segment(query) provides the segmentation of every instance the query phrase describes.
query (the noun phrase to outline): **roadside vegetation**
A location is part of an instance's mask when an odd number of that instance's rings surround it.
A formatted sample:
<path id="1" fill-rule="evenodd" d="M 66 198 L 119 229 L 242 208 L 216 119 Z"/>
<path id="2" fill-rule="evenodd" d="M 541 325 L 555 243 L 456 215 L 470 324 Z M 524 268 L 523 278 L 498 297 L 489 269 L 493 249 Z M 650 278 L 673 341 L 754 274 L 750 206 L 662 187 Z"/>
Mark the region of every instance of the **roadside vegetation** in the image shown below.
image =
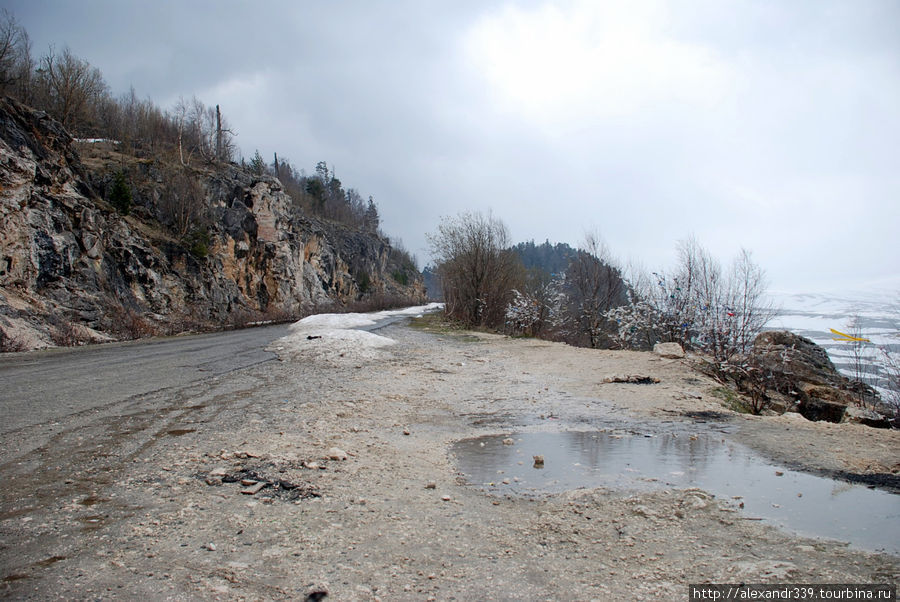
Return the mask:
<path id="1" fill-rule="evenodd" d="M 677 246 L 675 267 L 667 270 L 623 269 L 598 232 L 588 232 L 578 249 L 562 244 L 528 242 L 513 246 L 506 226 L 497 216 L 468 212 L 445 218 L 429 237 L 434 264 L 426 269 L 443 292 L 446 317 L 467 328 L 486 329 L 517 336 L 531 336 L 589 348 L 648 350 L 658 343 L 676 343 L 699 358 L 698 368 L 739 394 L 724 401 L 729 405 L 757 415 L 767 410 L 779 394 L 790 394 L 791 362 L 797 357 L 793 348 L 775 348 L 756 339 L 777 312 L 766 296 L 767 279 L 764 271 L 744 249 L 725 266 L 694 238 L 683 239 Z M 881 383 L 892 383 L 897 392 L 897 363 L 888 351 L 882 351 L 888 360 Z"/>

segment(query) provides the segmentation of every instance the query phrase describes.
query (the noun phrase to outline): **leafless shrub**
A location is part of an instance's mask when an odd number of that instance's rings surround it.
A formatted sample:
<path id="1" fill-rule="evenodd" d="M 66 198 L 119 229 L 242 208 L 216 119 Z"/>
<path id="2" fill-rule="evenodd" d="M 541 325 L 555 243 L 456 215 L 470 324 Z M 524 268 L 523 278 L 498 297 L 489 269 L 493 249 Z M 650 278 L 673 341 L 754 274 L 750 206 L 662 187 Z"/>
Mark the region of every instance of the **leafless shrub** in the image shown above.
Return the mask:
<path id="1" fill-rule="evenodd" d="M 850 334 L 853 340 L 846 341 L 849 351 L 849 369 L 851 376 L 851 380 L 861 383 L 869 384 L 869 380 L 866 368 L 868 356 L 867 347 L 871 345 L 866 341 L 862 339 L 861 317 L 856 314 L 849 317 L 844 327 L 845 331 Z M 865 408 L 865 397 L 863 393 L 864 387 L 858 387 L 858 391 L 854 391 L 854 396 L 858 405 Z"/>
<path id="2" fill-rule="evenodd" d="M 674 341 L 686 348 L 698 349 L 710 355 L 717 362 L 724 362 L 734 355 L 745 355 L 749 352 L 756 337 L 776 313 L 765 296 L 766 282 L 765 272 L 753 261 L 749 251 L 742 250 L 726 273 L 717 260 L 692 238 L 679 244 L 679 265 L 673 273 L 653 272 L 653 278 L 638 278 L 644 285 L 633 284 L 633 296 L 629 307 L 615 309 L 606 314 L 618 324 L 617 340 L 623 343 L 635 342 L 644 345 L 652 341 L 661 342 Z"/>
<path id="3" fill-rule="evenodd" d="M 234 330 L 247 328 L 253 323 L 259 320 L 259 314 L 247 309 L 235 309 L 229 314 L 225 323 L 225 329 L 230 330 Z"/>
<path id="4" fill-rule="evenodd" d="M 365 313 L 413 306 L 418 304 L 416 298 L 398 294 L 376 294 L 371 296 L 348 303 L 345 307 L 343 311 Z"/>
<path id="5" fill-rule="evenodd" d="M 15 352 L 26 351 L 28 347 L 24 340 L 17 336 L 8 334 L 0 328 L 0 353 Z"/>
<path id="6" fill-rule="evenodd" d="M 519 334 L 529 336 L 539 336 L 544 333 L 545 325 L 551 312 L 550 300 L 541 295 L 539 291 L 529 291 L 523 292 L 513 289 L 513 299 L 506 308 L 506 324 L 508 331 L 513 334 Z"/>
<path id="7" fill-rule="evenodd" d="M 90 342 L 90 338 L 85 335 L 84 331 L 75 324 L 61 316 L 51 315 L 49 318 L 50 328 L 49 335 L 54 344 L 61 347 L 69 347 L 81 345 Z"/>
<path id="8" fill-rule="evenodd" d="M 110 305 L 104 321 L 104 330 L 121 340 L 134 340 L 159 335 L 160 331 L 153 323 L 132 309 L 126 308 L 113 301 Z"/>
<path id="9" fill-rule="evenodd" d="M 225 325 L 225 329 L 232 330 L 241 329 L 296 321 L 313 312 L 308 312 L 302 309 L 298 311 L 290 311 L 282 307 L 271 306 L 264 311 L 262 311 L 245 308 L 238 309 L 230 313 Z"/>
<path id="10" fill-rule="evenodd" d="M 174 335 L 190 332 L 199 332 L 208 330 L 212 330 L 211 323 L 191 307 L 184 312 L 172 315 L 168 321 L 163 334 Z"/>
<path id="11" fill-rule="evenodd" d="M 743 356 L 732 356 L 730 361 L 719 364 L 709 363 L 722 382 L 733 384 L 738 390 L 746 395 L 749 400 L 746 404 L 749 411 L 757 416 L 771 405 L 770 391 L 785 390 L 790 372 L 790 365 L 793 348 L 785 348 L 779 353 L 777 362 L 772 360 L 771 346 L 760 349 L 755 349 Z"/>
<path id="12" fill-rule="evenodd" d="M 882 362 L 882 374 L 884 379 L 884 383 L 881 389 L 883 406 L 887 410 L 892 413 L 894 418 L 900 418 L 900 358 L 896 353 L 892 352 L 886 347 L 879 348 Z"/>

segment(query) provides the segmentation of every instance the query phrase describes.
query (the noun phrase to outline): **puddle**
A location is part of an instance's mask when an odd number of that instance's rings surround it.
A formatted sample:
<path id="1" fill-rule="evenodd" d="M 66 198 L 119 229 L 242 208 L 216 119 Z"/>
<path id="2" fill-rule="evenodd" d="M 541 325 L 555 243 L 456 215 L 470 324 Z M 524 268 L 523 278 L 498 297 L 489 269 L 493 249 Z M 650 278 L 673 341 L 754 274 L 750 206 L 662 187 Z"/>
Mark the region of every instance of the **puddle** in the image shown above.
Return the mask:
<path id="1" fill-rule="evenodd" d="M 729 501 L 737 495 L 744 504 L 743 516 L 760 518 L 802 535 L 837 539 L 863 549 L 900 553 L 900 496 L 878 490 L 794 471 L 766 462 L 745 447 L 708 435 L 622 435 L 593 431 L 571 431 L 556 433 L 546 432 L 488 436 L 460 441 L 452 447 L 458 466 L 471 484 L 483 486 L 490 492 L 527 494 L 556 493 L 572 489 L 600 487 L 624 490 L 645 490 L 656 487 L 700 488 Z M 543 455 L 543 468 L 534 467 L 533 455 Z M 507 438 L 514 440 L 512 446 L 502 443 Z M 508 477 L 510 485 L 500 483 Z"/>

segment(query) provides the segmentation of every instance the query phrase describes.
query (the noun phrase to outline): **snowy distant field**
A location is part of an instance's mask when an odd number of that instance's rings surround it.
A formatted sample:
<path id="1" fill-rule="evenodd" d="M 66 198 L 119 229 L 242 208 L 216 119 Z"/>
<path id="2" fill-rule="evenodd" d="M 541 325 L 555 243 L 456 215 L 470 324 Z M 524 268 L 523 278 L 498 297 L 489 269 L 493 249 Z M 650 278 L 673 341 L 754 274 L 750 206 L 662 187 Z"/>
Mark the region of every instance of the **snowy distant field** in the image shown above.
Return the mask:
<path id="1" fill-rule="evenodd" d="M 848 343 L 834 340 L 836 336 L 830 332 L 832 328 L 848 334 L 860 333 L 857 335 L 871 340 L 871 344 L 862 345 L 862 353 L 866 356 L 864 369 L 873 376 L 878 373 L 878 347 L 885 348 L 894 353 L 900 353 L 900 292 L 873 291 L 868 293 L 852 293 L 839 295 L 823 294 L 794 294 L 776 293 L 772 295 L 779 310 L 778 316 L 767 325 L 769 329 L 789 330 L 806 337 L 825 348 L 836 367 L 847 376 L 854 377 L 852 345 Z"/>

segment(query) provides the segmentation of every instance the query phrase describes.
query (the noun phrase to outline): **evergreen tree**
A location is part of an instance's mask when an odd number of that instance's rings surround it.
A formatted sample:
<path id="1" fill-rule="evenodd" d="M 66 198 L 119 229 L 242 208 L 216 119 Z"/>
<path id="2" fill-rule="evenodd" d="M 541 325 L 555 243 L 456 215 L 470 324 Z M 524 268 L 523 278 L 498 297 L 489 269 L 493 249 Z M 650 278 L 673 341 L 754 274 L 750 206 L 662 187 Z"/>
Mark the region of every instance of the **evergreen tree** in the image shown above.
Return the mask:
<path id="1" fill-rule="evenodd" d="M 368 201 L 368 205 L 365 214 L 364 220 L 366 231 L 375 232 L 378 230 L 380 223 L 380 218 L 377 207 L 372 197 L 370 196 Z"/>
<path id="2" fill-rule="evenodd" d="M 257 175 L 262 175 L 267 171 L 267 167 L 265 162 L 257 149 L 254 155 L 249 164 L 249 168 L 251 172 Z"/>
<path id="3" fill-rule="evenodd" d="M 129 214 L 132 203 L 132 193 L 130 188 L 127 183 L 124 173 L 120 171 L 115 174 L 113 186 L 109 194 L 109 201 L 119 213 L 125 215 Z"/>

